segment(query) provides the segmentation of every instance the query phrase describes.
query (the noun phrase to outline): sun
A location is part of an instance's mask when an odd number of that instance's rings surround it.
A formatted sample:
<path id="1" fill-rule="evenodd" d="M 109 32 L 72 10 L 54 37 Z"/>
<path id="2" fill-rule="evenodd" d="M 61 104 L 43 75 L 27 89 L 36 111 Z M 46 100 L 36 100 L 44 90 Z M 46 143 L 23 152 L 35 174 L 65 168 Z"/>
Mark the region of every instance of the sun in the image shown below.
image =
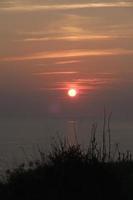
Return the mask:
<path id="1" fill-rule="evenodd" d="M 71 97 L 76 97 L 77 95 L 77 90 L 74 88 L 70 88 L 68 91 L 68 96 Z"/>

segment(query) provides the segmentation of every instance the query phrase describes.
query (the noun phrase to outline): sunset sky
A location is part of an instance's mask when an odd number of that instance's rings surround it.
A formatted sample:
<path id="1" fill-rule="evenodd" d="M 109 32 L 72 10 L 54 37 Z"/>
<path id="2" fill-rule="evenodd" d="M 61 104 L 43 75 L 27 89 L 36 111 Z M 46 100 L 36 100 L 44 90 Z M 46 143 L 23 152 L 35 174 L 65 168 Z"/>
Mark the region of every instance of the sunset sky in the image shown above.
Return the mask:
<path id="1" fill-rule="evenodd" d="M 133 130 L 132 122 L 133 118 L 133 1 L 97 0 L 24 0 L 0 0 L 0 118 L 10 120 L 14 119 L 35 118 L 41 119 L 48 118 L 60 118 L 64 119 L 69 118 L 73 119 L 77 118 L 84 119 L 88 118 L 94 120 L 101 116 L 105 105 L 108 111 L 113 111 L 113 121 L 121 125 L 129 128 Z M 69 87 L 75 87 L 78 91 L 78 95 L 72 99 L 67 94 Z"/>

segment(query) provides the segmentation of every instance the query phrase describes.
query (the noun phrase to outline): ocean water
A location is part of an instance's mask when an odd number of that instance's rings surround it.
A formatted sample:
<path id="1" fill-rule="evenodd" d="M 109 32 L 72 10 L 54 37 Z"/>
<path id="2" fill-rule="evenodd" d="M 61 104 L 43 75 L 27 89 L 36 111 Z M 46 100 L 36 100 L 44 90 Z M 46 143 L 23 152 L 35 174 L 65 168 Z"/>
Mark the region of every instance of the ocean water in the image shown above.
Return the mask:
<path id="1" fill-rule="evenodd" d="M 0 121 L 0 158 L 1 166 L 0 170 L 2 171 L 7 168 L 11 168 L 16 166 L 25 161 L 25 162 L 39 158 L 38 148 L 42 149 L 44 152 L 48 152 L 51 148 L 51 144 L 59 137 L 57 136 L 63 137 L 67 137 L 70 143 L 75 142 L 75 131 L 76 133 L 76 140 L 81 144 L 83 148 L 86 148 L 89 142 L 91 126 L 94 121 L 89 119 L 78 119 L 74 120 L 70 119 L 4 119 Z M 133 148 L 132 144 L 133 138 L 133 129 L 132 124 L 128 122 L 126 123 L 114 122 L 113 118 L 110 124 L 111 128 L 112 148 L 113 149 L 115 148 L 115 144 L 118 143 L 121 151 L 130 150 L 133 152 Z M 101 144 L 103 121 L 97 121 L 98 126 L 97 133 L 97 139 L 99 144 Z"/>

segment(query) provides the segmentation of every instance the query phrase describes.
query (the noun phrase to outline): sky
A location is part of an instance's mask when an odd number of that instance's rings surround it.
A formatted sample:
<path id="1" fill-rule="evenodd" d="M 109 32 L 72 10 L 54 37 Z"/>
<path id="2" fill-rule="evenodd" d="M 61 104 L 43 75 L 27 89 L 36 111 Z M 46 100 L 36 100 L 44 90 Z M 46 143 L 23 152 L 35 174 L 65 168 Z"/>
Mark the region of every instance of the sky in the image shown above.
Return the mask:
<path id="1" fill-rule="evenodd" d="M 63 119 L 82 120 L 87 119 L 96 120 L 102 117 L 104 106 L 108 111 L 113 113 L 113 122 L 118 124 L 119 127 L 124 127 L 133 130 L 132 122 L 133 118 L 133 92 L 132 94 L 133 85 L 133 1 L 97 0 L 44 0 L 0 0 L 0 119 L 10 122 L 15 119 L 14 125 L 19 120 L 29 119 L 35 123 L 35 119 L 39 120 L 48 119 Z M 67 92 L 70 87 L 75 87 L 78 91 L 77 97 L 73 98 L 68 97 Z M 9 128 L 7 132 L 13 129 Z"/>

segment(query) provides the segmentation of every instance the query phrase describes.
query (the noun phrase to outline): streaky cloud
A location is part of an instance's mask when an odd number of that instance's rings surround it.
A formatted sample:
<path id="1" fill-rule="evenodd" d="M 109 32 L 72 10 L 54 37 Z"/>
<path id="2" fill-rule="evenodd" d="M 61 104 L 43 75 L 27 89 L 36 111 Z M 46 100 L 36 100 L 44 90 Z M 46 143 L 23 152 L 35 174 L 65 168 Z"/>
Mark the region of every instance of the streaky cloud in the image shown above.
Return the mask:
<path id="1" fill-rule="evenodd" d="M 58 72 L 43 72 L 37 73 L 33 73 L 33 75 L 44 76 L 46 76 L 53 75 L 51 76 L 56 75 L 67 75 L 76 74 L 79 72 L 73 71 L 63 71 L 65 72 L 61 71 L 56 71 Z"/>
<path id="2" fill-rule="evenodd" d="M 133 2 L 128 2 L 123 1 L 119 2 L 115 2 L 109 3 L 104 2 L 98 3 L 100 2 L 95 3 L 91 3 L 71 4 L 66 4 L 52 5 L 54 4 L 49 5 L 49 4 L 44 5 L 40 5 L 24 4 L 16 4 L 5 7 L 1 7 L 0 10 L 11 11 L 27 11 L 27 12 L 31 11 L 35 11 L 48 10 L 48 11 L 53 10 L 70 10 L 77 9 L 94 8 L 117 8 L 133 7 Z"/>
<path id="3" fill-rule="evenodd" d="M 78 49 L 60 51 L 50 52 L 41 52 L 29 55 L 22 56 L 6 57 L 0 58 L 0 62 L 4 62 L 21 61 L 39 60 L 46 59 L 53 59 L 66 58 L 81 57 L 98 56 L 110 56 L 127 55 L 133 55 L 133 50 L 123 49 L 119 49 L 115 48 L 117 49 L 98 49 L 94 50 L 82 49 L 76 50 Z"/>
<path id="4" fill-rule="evenodd" d="M 35 42 L 44 41 L 59 40 L 74 41 L 89 40 L 99 40 L 103 39 L 104 40 L 113 38 L 113 36 L 105 35 L 72 35 L 74 36 L 70 36 L 54 37 L 48 37 L 32 38 L 26 38 L 21 41 L 28 42 Z"/>
<path id="5" fill-rule="evenodd" d="M 63 65 L 70 64 L 79 63 L 81 61 L 79 60 L 65 60 L 63 61 L 59 61 L 54 63 L 58 65 Z"/>

